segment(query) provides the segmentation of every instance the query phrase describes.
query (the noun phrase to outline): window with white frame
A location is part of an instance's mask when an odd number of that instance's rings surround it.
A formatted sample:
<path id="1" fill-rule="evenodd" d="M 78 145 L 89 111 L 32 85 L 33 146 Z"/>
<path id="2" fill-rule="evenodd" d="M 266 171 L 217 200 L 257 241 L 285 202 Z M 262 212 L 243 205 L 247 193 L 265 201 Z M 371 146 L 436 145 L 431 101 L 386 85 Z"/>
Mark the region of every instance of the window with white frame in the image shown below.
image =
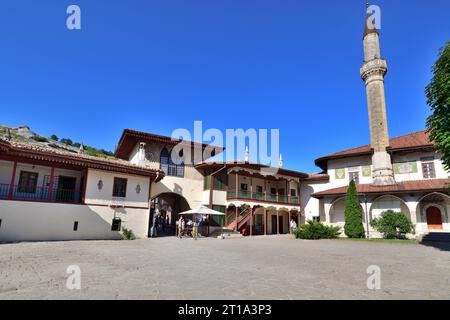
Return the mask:
<path id="1" fill-rule="evenodd" d="M 434 161 L 434 157 L 428 157 L 426 158 L 422 158 L 421 157 L 423 178 L 428 179 L 436 178 L 435 166 Z"/>
<path id="2" fill-rule="evenodd" d="M 359 184 L 359 172 L 349 172 L 349 181 L 353 181 L 352 180 L 356 183 L 354 184 Z"/>

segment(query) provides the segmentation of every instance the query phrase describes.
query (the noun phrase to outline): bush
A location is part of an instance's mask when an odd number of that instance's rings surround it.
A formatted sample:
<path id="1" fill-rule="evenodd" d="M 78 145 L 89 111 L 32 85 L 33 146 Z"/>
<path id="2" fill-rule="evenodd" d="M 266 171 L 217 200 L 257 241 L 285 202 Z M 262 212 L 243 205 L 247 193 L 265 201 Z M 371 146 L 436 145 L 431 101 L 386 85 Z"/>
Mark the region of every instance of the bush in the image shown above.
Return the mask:
<path id="1" fill-rule="evenodd" d="M 340 228 L 336 226 L 327 226 L 320 222 L 307 221 L 309 222 L 304 225 L 300 226 L 300 229 L 294 230 L 293 233 L 297 239 L 307 239 L 311 240 L 326 239 L 333 239 L 337 238 L 340 234 Z"/>
<path id="2" fill-rule="evenodd" d="M 391 239 L 395 238 L 400 239 L 406 239 L 405 235 L 412 232 L 413 228 L 413 224 L 411 222 L 404 213 L 400 212 L 394 212 L 393 210 L 383 211 L 379 218 L 377 218 L 371 221 L 371 225 L 378 231 L 383 234 L 385 238 Z"/>
<path id="3" fill-rule="evenodd" d="M 60 139 L 54 134 L 53 133 L 50 137 L 50 139 L 55 140 L 53 141 L 57 141 Z"/>
<path id="4" fill-rule="evenodd" d="M 37 135 L 33 137 L 34 140 L 40 142 L 48 142 L 48 139 L 45 137 L 38 135 Z"/>
<path id="5" fill-rule="evenodd" d="M 122 227 L 122 240 L 135 240 L 136 238 L 136 237 L 131 229 L 128 229 L 124 227 Z"/>
<path id="6" fill-rule="evenodd" d="M 60 140 L 61 143 L 66 144 L 71 146 L 73 143 L 74 142 L 70 139 L 68 138 L 64 138 Z"/>
<path id="7" fill-rule="evenodd" d="M 355 182 L 352 180 L 349 185 L 345 199 L 345 210 L 344 208 L 345 222 L 344 231 L 346 236 L 350 238 L 365 238 L 365 232 L 364 227 L 362 221 L 362 208 L 360 204 L 359 199 L 356 188 Z"/>

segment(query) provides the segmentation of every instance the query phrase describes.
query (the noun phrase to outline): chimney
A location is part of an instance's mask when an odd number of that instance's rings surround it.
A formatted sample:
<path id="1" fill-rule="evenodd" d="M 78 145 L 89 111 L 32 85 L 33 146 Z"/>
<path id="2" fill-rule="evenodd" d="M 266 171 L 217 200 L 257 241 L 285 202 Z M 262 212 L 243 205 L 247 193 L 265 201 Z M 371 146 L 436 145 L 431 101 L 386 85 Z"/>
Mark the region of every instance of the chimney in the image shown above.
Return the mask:
<path id="1" fill-rule="evenodd" d="M 142 163 L 146 160 L 145 157 L 145 153 L 146 143 L 142 142 L 141 141 L 139 145 L 138 156 L 138 163 Z"/>

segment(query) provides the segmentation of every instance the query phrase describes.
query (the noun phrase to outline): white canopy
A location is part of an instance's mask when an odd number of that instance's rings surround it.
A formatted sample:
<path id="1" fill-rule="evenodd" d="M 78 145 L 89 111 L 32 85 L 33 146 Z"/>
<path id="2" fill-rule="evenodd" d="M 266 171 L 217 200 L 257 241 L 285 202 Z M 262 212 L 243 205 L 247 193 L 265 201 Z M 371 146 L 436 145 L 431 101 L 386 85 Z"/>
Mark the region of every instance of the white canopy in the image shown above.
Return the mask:
<path id="1" fill-rule="evenodd" d="M 225 216 L 225 213 L 220 212 L 215 210 L 213 210 L 204 206 L 200 206 L 200 207 L 190 210 L 179 213 L 179 215 L 210 215 L 221 216 Z"/>

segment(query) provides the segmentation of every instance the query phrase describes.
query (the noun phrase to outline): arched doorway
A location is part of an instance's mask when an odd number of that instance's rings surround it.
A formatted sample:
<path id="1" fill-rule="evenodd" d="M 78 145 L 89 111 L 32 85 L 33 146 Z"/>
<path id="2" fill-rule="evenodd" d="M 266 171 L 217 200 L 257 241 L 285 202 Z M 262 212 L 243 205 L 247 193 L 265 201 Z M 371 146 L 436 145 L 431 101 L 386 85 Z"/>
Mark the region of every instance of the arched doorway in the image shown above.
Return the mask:
<path id="1" fill-rule="evenodd" d="M 440 209 L 435 206 L 429 206 L 426 210 L 426 222 L 427 220 L 428 229 L 433 230 L 441 230 L 443 226 L 442 215 Z"/>
<path id="2" fill-rule="evenodd" d="M 176 193 L 166 192 L 168 193 L 162 193 L 152 198 L 151 202 L 148 233 L 148 237 L 152 236 L 152 228 L 154 225 L 159 227 L 156 230 L 156 236 L 174 236 L 176 233 L 176 222 L 178 218 L 178 213 L 189 210 L 191 209 L 186 199 L 182 196 Z M 155 229 L 153 229 L 153 236 L 155 236 Z M 158 221 L 154 220 L 158 219 Z"/>

